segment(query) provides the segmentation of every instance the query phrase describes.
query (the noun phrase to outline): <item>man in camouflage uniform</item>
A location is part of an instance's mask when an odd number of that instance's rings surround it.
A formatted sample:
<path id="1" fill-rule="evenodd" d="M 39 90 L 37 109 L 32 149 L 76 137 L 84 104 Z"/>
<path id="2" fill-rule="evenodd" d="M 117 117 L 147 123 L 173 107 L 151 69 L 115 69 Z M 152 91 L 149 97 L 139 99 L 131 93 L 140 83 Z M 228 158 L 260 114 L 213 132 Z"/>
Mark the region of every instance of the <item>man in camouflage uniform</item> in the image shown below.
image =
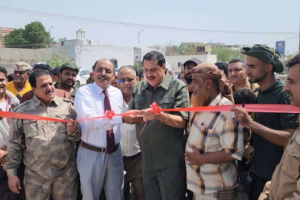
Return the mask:
<path id="1" fill-rule="evenodd" d="M 72 101 L 55 96 L 53 82 L 50 73 L 45 70 L 39 70 L 33 72 L 30 76 L 29 81 L 32 86 L 35 95 L 32 99 L 25 102 L 16 108 L 16 113 L 23 113 L 55 118 L 70 120 L 67 124 L 59 122 L 36 120 L 26 120 L 16 119 L 12 120 L 10 132 L 7 159 L 4 168 L 8 175 L 8 183 L 11 190 L 16 193 L 19 193 L 20 187 L 20 181 L 17 175 L 17 169 L 23 159 L 25 166 L 25 176 L 24 183 L 25 187 L 26 199 L 30 200 L 51 199 L 75 200 L 77 195 L 77 167 L 76 169 L 74 142 L 80 140 L 80 132 L 75 122 L 70 121 L 76 118 L 76 114 L 74 110 Z"/>

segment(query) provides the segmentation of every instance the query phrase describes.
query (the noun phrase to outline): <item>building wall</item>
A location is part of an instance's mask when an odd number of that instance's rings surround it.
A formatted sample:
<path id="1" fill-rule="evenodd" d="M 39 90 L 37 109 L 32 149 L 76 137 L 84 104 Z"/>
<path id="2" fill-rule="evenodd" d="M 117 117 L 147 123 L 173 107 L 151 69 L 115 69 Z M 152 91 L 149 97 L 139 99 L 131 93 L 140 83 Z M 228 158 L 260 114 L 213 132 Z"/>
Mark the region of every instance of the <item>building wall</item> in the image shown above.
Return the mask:
<path id="1" fill-rule="evenodd" d="M 119 62 L 117 67 L 119 68 L 124 65 L 134 65 L 134 48 L 124 47 L 99 46 L 76 46 L 75 53 L 75 61 L 79 68 L 87 69 L 92 70 L 92 67 L 95 62 L 96 61 L 103 58 L 114 59 L 115 59 Z"/>
<path id="2" fill-rule="evenodd" d="M 205 62 L 216 63 L 217 61 L 217 56 L 215 55 L 183 55 L 181 56 L 165 56 L 166 61 L 173 67 L 171 68 L 177 72 L 181 71 L 180 70 L 180 66 L 177 66 L 181 63 L 182 64 L 186 61 L 192 58 L 198 58 L 200 61 Z"/>
<path id="3" fill-rule="evenodd" d="M 61 55 L 65 57 L 68 57 L 68 52 L 63 50 L 47 49 L 31 49 L 11 48 L 0 48 L 0 65 L 6 67 L 10 74 L 12 71 L 12 65 L 17 62 L 19 61 L 23 61 L 28 63 L 32 65 L 38 62 L 45 62 L 51 58 L 52 54 L 57 54 Z"/>

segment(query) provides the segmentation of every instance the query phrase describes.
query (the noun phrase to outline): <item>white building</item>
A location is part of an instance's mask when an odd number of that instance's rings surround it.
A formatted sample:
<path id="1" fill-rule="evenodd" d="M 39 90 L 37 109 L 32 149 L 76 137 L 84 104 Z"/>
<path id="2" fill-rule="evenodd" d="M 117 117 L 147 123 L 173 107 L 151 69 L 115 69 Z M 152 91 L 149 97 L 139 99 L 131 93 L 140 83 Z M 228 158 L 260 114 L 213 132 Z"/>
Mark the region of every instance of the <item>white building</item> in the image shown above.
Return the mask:
<path id="1" fill-rule="evenodd" d="M 124 65 L 134 65 L 134 49 L 130 47 L 117 47 L 105 45 L 101 45 L 97 42 L 90 40 L 85 39 L 85 31 L 79 29 L 76 33 L 76 39 L 70 40 L 65 39 L 67 38 L 59 39 L 59 46 L 52 47 L 52 48 L 61 50 L 65 50 L 69 52 L 69 58 L 75 62 L 79 68 L 87 69 L 91 71 L 94 63 L 98 60 L 103 58 L 112 59 L 117 67 L 120 67 Z"/>

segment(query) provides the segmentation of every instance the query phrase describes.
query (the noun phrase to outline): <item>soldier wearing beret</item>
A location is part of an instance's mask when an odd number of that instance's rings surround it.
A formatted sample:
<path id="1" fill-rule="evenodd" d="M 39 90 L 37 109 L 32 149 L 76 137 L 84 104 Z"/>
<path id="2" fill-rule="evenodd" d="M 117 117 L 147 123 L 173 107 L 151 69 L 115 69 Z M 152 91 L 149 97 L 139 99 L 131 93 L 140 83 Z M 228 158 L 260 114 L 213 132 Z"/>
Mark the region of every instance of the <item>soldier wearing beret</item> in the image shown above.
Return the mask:
<path id="1" fill-rule="evenodd" d="M 257 200 L 266 182 L 270 180 L 277 164 L 279 163 L 283 153 L 283 147 L 285 146 L 292 134 L 298 126 L 296 122 L 297 118 L 295 114 L 283 113 L 256 113 L 254 121 L 245 108 L 237 107 L 232 109 L 235 113 L 236 119 L 246 128 L 252 131 L 251 143 L 254 147 L 254 156 L 251 174 L 252 181 L 250 185 L 249 198 Z M 289 95 L 283 89 L 285 85 L 280 79 L 276 79 L 274 72 L 278 72 L 279 73 L 283 71 L 283 66 L 279 59 L 279 55 L 278 51 L 264 45 L 255 44 L 252 48 L 246 47 L 241 50 L 243 54 L 247 55 L 247 67 L 246 71 L 250 82 L 256 82 L 261 87 L 258 89 L 257 104 L 290 104 Z"/>
<path id="2" fill-rule="evenodd" d="M 13 65 L 14 72 L 13 77 L 13 81 L 10 81 L 7 85 L 7 90 L 9 90 L 11 92 L 19 99 L 27 92 L 31 90 L 31 87 L 29 83 L 28 84 L 28 80 L 30 73 L 30 71 L 32 68 L 28 63 L 24 62 L 18 62 Z"/>

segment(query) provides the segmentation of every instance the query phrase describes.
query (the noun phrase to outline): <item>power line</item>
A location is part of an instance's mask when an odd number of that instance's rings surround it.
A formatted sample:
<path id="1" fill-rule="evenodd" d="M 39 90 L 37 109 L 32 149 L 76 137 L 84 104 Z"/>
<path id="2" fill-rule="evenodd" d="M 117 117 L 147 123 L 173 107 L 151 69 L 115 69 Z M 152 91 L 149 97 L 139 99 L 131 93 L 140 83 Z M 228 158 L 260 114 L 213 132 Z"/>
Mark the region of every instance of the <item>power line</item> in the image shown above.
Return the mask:
<path id="1" fill-rule="evenodd" d="M 5 12 L 9 12 L 27 15 L 31 15 L 36 16 L 52 18 L 63 20 L 77 21 L 90 23 L 101 24 L 106 24 L 110 25 L 127 27 L 132 28 L 140 28 L 156 30 L 169 30 L 173 31 L 190 32 L 202 32 L 219 33 L 223 33 L 246 34 L 260 34 L 283 35 L 298 35 L 298 33 L 296 32 L 274 32 L 252 31 L 235 31 L 221 30 L 199 29 L 185 28 L 177 27 L 173 27 L 154 25 L 143 24 L 124 22 L 118 21 L 114 21 L 98 19 L 88 18 L 84 17 L 72 16 L 59 14 L 55 14 L 46 12 L 35 11 L 23 9 L 11 8 L 13 7 L 0 6 L 0 10 Z"/>

